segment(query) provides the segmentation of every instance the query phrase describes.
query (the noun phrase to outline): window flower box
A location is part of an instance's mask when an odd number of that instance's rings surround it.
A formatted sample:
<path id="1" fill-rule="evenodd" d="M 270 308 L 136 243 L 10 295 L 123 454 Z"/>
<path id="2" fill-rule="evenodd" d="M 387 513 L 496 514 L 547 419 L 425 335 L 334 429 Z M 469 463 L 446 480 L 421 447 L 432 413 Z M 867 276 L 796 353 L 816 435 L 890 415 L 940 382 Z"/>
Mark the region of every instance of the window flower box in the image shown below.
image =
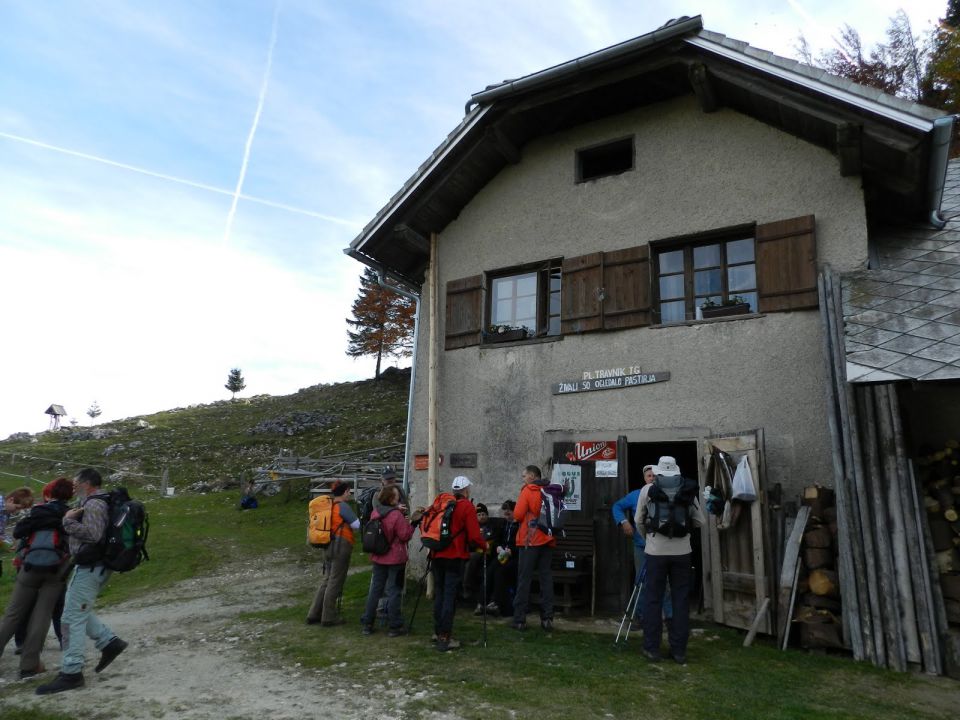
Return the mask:
<path id="1" fill-rule="evenodd" d="M 747 314 L 751 312 L 750 304 L 746 302 L 727 304 L 708 306 L 701 306 L 701 318 L 707 319 Z"/>
<path id="2" fill-rule="evenodd" d="M 523 340 L 527 338 L 528 333 L 526 327 L 492 326 L 485 335 L 485 340 L 490 343 L 497 343 Z"/>

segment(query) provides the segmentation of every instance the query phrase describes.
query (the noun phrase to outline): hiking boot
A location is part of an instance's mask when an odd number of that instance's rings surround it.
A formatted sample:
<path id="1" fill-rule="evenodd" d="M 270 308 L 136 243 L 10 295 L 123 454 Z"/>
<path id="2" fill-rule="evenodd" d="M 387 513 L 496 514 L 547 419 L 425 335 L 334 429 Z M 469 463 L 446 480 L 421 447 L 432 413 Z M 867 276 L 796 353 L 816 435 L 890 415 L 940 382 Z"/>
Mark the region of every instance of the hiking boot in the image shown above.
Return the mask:
<path id="1" fill-rule="evenodd" d="M 368 636 L 373 634 L 374 630 L 372 625 L 363 625 L 361 631 L 362 635 Z"/>
<path id="2" fill-rule="evenodd" d="M 551 619 L 545 619 L 541 621 L 541 628 L 546 632 L 552 632 L 554 628 L 553 629 L 553 624 Z"/>
<path id="3" fill-rule="evenodd" d="M 98 663 L 95 668 L 95 673 L 99 673 L 109 665 L 128 647 L 128 643 L 115 636 L 110 641 L 103 649 Z"/>
<path id="4" fill-rule="evenodd" d="M 79 688 L 84 686 L 84 678 L 82 672 L 71 674 L 67 674 L 60 672 L 52 682 L 41 686 L 37 687 L 35 693 L 41 695 L 52 694 Z"/>
<path id="5" fill-rule="evenodd" d="M 679 654 L 681 653 L 673 654 L 672 652 L 671 656 L 675 663 L 679 665 L 687 665 L 687 659 L 685 654 Z"/>
<path id="6" fill-rule="evenodd" d="M 527 628 L 526 623 L 524 622 L 511 621 L 509 625 L 510 628 L 517 631 L 525 631 Z"/>
<path id="7" fill-rule="evenodd" d="M 439 637 L 437 633 L 433 633 L 431 637 L 431 643 L 435 645 L 438 641 Z"/>
<path id="8" fill-rule="evenodd" d="M 657 663 L 662 660 L 661 656 L 659 652 L 643 649 L 642 653 L 645 658 L 652 663 Z"/>
<path id="9" fill-rule="evenodd" d="M 461 645 L 459 641 L 454 639 L 448 634 L 438 635 L 436 647 L 437 651 L 442 652 L 459 649 Z"/>
<path id="10" fill-rule="evenodd" d="M 407 634 L 407 629 L 402 626 L 401 627 L 389 629 L 388 633 L 388 637 L 392 638 L 397 637 L 403 636 Z"/>
<path id="11" fill-rule="evenodd" d="M 45 667 L 41 661 L 35 668 L 31 669 L 21 669 L 19 672 L 19 676 L 20 680 L 32 677 L 45 672 Z"/>
<path id="12" fill-rule="evenodd" d="M 316 625 L 321 623 L 320 619 L 314 618 L 309 618 L 309 617 L 304 621 L 308 625 Z"/>

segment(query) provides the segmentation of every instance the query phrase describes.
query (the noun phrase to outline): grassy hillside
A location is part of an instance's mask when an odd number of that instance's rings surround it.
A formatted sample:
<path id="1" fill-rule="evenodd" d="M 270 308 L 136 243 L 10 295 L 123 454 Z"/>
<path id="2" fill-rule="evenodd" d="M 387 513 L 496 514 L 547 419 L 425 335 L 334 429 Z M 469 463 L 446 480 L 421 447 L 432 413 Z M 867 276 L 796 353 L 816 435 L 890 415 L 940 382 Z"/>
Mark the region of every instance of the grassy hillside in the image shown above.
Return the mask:
<path id="1" fill-rule="evenodd" d="M 71 475 L 79 465 L 92 465 L 130 485 L 154 485 L 163 468 L 168 468 L 170 484 L 183 490 L 201 481 L 219 487 L 234 485 L 243 474 L 265 464 L 282 451 L 315 456 L 386 446 L 404 442 L 409 371 L 390 370 L 377 380 L 314 386 L 286 396 L 262 396 L 188 407 L 87 427 L 69 428 L 0 442 L 0 492 L 27 482 L 23 478 L 45 482 L 59 475 Z M 377 459 L 402 460 L 402 449 L 379 453 Z"/>

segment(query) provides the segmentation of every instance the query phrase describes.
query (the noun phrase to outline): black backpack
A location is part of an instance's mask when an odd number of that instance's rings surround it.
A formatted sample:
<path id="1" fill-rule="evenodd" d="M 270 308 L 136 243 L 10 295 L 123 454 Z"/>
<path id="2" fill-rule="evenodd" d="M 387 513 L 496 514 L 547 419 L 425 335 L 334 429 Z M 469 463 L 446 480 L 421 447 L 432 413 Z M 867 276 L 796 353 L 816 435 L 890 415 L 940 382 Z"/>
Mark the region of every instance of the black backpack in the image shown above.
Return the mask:
<path id="1" fill-rule="evenodd" d="M 385 555 L 390 549 L 391 544 L 384 531 L 383 520 L 385 516 L 380 516 L 368 520 L 362 531 L 362 548 L 363 552 L 374 555 Z"/>
<path id="2" fill-rule="evenodd" d="M 373 511 L 374 499 L 376 495 L 379 491 L 381 487 L 370 487 L 363 490 L 358 494 L 357 503 L 361 533 L 365 529 L 370 520 Z"/>
<path id="3" fill-rule="evenodd" d="M 144 506 L 141 502 L 131 499 L 125 488 L 117 488 L 99 499 L 106 501 L 108 508 L 108 523 L 101 543 L 84 547 L 75 559 L 77 565 L 89 565 L 101 563 L 107 568 L 117 572 L 125 572 L 135 569 L 143 559 L 149 560 L 146 545 L 149 526 L 148 516 Z"/>
<path id="4" fill-rule="evenodd" d="M 670 538 L 682 538 L 689 534 L 691 527 L 691 508 L 698 495 L 699 489 L 698 482 L 681 476 L 668 476 L 658 475 L 648 491 L 648 503 L 646 509 L 646 529 L 648 533 L 662 534 Z"/>

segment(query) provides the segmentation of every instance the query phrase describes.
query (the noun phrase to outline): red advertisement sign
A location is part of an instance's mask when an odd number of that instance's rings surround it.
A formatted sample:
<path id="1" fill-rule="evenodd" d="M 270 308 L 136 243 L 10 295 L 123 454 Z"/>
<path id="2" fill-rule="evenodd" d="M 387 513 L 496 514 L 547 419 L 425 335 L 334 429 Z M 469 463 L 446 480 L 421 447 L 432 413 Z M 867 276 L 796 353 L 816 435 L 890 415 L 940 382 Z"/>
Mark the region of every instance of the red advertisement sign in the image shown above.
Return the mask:
<path id="1" fill-rule="evenodd" d="M 575 443 L 574 453 L 567 453 L 567 459 L 571 461 L 582 461 L 613 460 L 617 458 L 617 445 L 616 441 L 593 441 L 589 442 L 579 442 Z"/>

